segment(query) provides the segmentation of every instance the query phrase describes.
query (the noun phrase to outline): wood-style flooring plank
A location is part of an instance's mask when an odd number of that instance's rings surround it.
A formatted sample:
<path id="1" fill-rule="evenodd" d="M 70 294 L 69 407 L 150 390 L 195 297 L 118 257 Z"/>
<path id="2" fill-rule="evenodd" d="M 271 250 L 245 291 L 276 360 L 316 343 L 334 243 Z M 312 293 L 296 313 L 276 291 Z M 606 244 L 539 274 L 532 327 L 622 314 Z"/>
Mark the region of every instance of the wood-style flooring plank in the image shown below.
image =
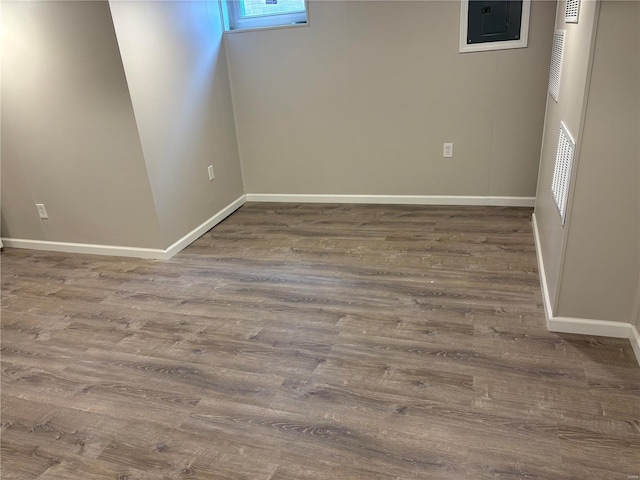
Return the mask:
<path id="1" fill-rule="evenodd" d="M 248 203 L 172 259 L 161 261 L 4 249 L 1 259 L 1 478 L 22 480 L 173 479 L 235 480 L 472 480 L 487 479 L 588 480 L 640 478 L 640 371 L 628 340 L 550 333 L 546 328 L 528 208 Z"/>

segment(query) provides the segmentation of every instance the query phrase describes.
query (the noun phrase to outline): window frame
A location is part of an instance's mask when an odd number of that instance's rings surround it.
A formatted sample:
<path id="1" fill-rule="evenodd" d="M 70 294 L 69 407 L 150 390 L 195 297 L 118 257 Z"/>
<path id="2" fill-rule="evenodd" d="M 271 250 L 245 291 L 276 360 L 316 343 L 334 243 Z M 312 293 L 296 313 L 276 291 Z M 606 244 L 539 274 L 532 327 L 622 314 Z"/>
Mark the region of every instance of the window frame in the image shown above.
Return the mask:
<path id="1" fill-rule="evenodd" d="M 459 48 L 459 53 L 465 53 L 498 50 L 524 48 L 528 47 L 528 40 L 530 17 L 531 0 L 523 0 L 522 5 L 522 10 L 520 36 L 518 40 L 499 41 L 471 44 L 467 44 L 469 4 L 469 0 L 461 0 L 460 5 L 460 25 Z"/>
<path id="2" fill-rule="evenodd" d="M 250 31 L 270 29 L 300 27 L 309 25 L 309 0 L 304 0 L 305 12 L 282 13 L 259 15 L 242 18 L 241 13 L 240 0 L 221 0 L 220 4 L 223 15 L 225 33 L 243 32 Z"/>

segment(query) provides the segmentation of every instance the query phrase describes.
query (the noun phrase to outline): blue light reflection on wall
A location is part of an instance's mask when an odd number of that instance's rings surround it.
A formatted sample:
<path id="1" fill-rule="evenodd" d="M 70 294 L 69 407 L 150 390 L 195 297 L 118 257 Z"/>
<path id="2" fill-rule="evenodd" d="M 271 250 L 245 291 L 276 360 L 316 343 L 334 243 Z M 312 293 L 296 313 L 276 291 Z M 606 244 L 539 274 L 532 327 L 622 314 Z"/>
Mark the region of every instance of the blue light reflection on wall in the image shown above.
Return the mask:
<path id="1" fill-rule="evenodd" d="M 205 161 L 212 163 L 209 157 L 214 155 L 216 122 L 220 118 L 217 105 L 229 103 L 230 92 L 226 86 L 228 80 L 222 42 L 223 31 L 217 2 L 207 1 L 135 2 L 111 1 L 111 7 L 136 117 L 141 141 L 152 184 L 155 189 L 168 189 L 161 194 L 166 202 L 171 202 L 167 197 L 181 179 L 187 183 L 193 181 Z M 232 113 L 223 117 L 222 121 L 228 124 L 227 119 Z M 180 204 L 181 199 L 170 199 Z"/>

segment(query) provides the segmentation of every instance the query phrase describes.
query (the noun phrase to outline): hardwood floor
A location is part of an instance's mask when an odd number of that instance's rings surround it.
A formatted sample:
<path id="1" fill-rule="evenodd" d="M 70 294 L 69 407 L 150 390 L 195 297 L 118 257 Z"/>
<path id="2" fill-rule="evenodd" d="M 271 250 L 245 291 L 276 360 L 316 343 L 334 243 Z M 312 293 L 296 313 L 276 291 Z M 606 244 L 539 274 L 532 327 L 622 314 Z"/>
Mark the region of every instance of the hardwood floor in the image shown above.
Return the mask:
<path id="1" fill-rule="evenodd" d="M 259 204 L 248 204 L 168 262 L 5 249 L 2 255 L 2 479 L 219 479 L 284 480 L 534 479 L 565 480 L 640 479 L 640 372 L 628 340 L 548 333 L 545 326 L 528 208 Z"/>

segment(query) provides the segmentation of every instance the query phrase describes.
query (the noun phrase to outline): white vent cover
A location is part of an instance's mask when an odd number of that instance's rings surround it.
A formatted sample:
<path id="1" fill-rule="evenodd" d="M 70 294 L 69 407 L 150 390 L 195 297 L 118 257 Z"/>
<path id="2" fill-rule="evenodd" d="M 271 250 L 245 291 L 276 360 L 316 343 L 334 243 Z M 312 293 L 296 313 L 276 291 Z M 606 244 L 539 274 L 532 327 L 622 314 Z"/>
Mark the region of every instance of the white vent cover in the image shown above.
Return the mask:
<path id="1" fill-rule="evenodd" d="M 560 77 L 562 66 L 563 49 L 565 32 L 563 30 L 559 30 L 554 33 L 549 80 L 549 85 L 548 92 L 557 103 L 560 87 Z"/>
<path id="2" fill-rule="evenodd" d="M 572 165 L 575 148 L 575 141 L 569 133 L 565 124 L 561 122 L 555 163 L 552 184 L 552 191 L 555 203 L 558 208 L 562 221 L 563 226 L 565 222 L 566 208 L 567 204 L 569 187 L 572 169 Z"/>
<path id="3" fill-rule="evenodd" d="M 565 13 L 565 23 L 578 23 L 578 16 L 579 10 L 580 0 L 567 0 L 566 4 Z"/>

